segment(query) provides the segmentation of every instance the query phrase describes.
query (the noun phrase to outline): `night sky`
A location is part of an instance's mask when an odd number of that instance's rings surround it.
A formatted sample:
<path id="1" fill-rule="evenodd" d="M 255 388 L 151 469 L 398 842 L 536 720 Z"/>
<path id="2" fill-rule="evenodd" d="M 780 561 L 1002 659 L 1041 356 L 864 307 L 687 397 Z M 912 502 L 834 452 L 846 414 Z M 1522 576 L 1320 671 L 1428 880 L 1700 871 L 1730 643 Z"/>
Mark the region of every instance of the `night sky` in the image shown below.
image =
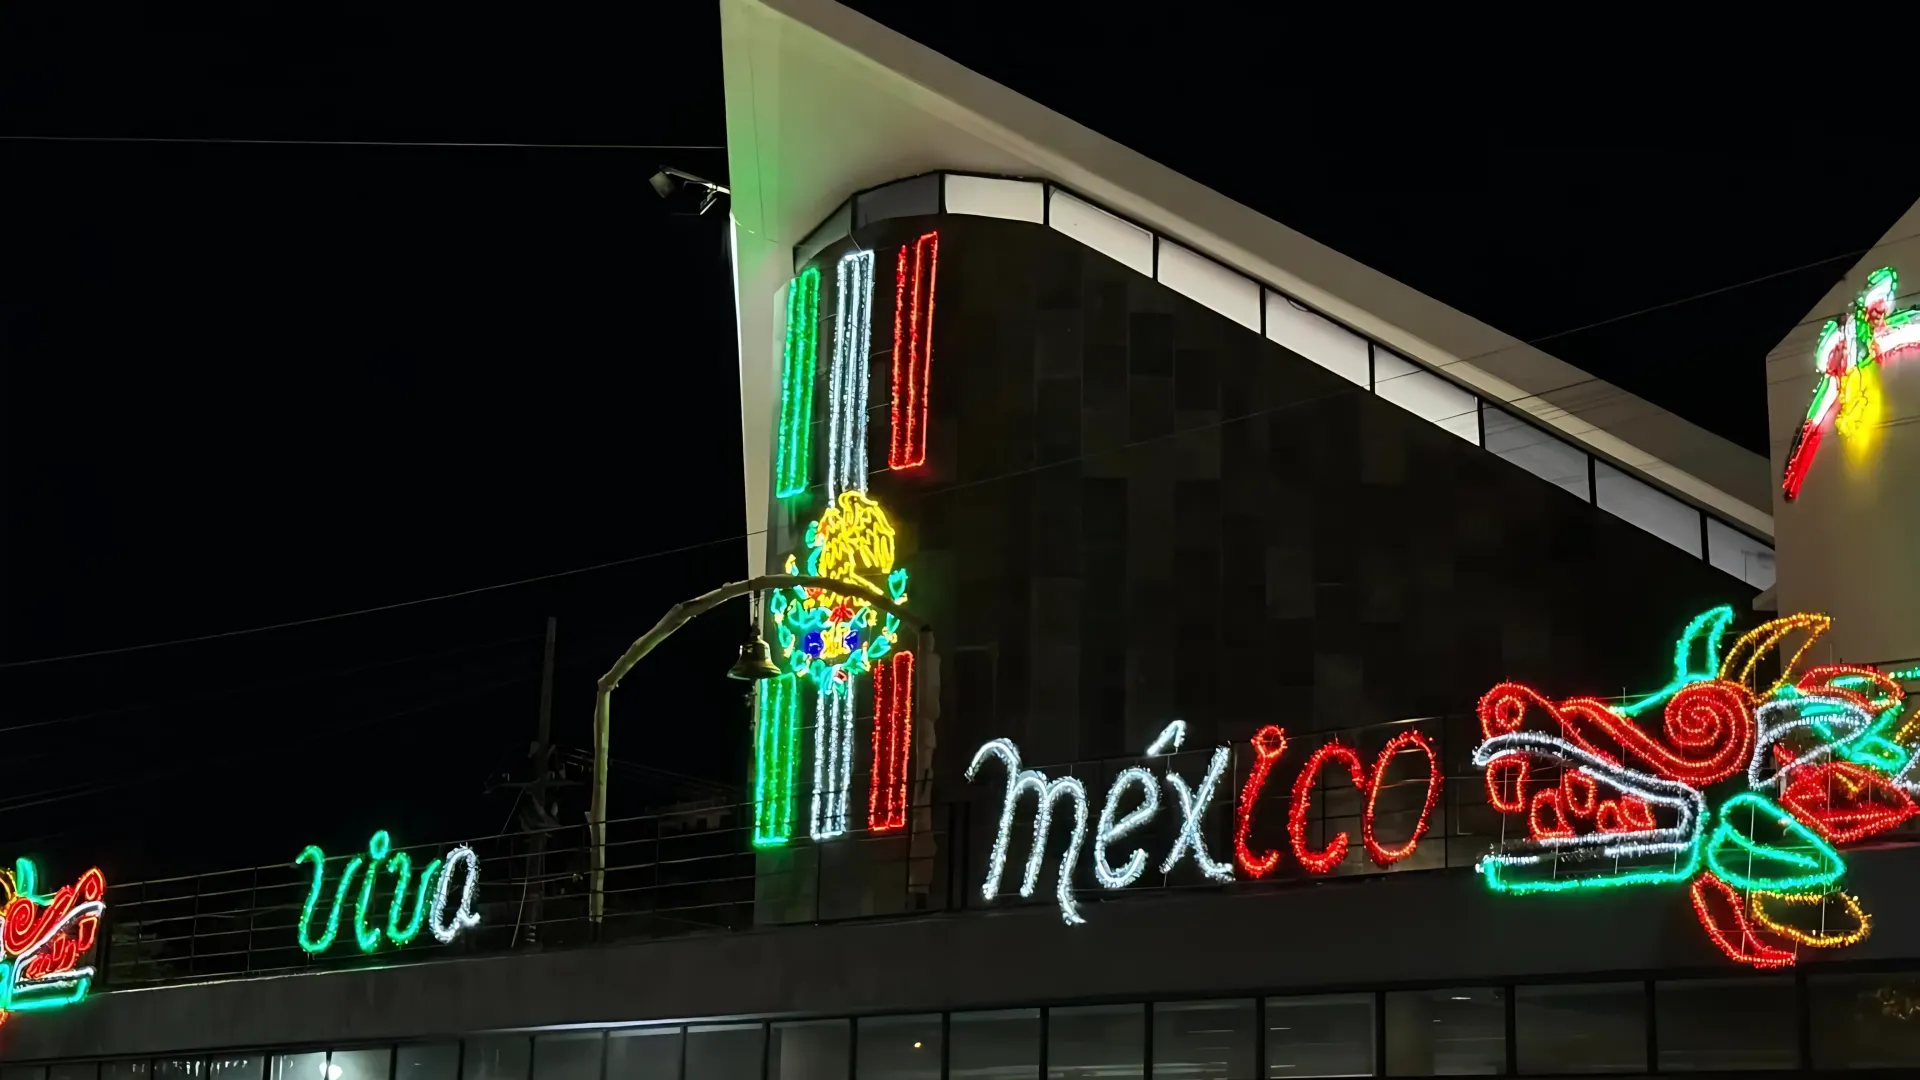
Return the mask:
<path id="1" fill-rule="evenodd" d="M 309 841 L 345 851 L 382 826 L 406 843 L 500 830 L 513 797 L 484 792 L 490 776 L 524 769 L 537 709 L 543 620 L 560 618 L 555 738 L 587 748 L 592 678 L 671 604 L 741 575 L 744 556 L 737 374 L 724 216 L 658 200 L 645 181 L 663 163 L 726 181 L 718 18 L 706 2 L 612 13 L 425 16 L 25 16 L 0 27 L 0 135 L 706 146 L 707 150 L 17 142 L 0 143 L 9 196 L 0 253 L 0 723 L 10 773 L 0 800 L 0 855 L 42 853 L 56 876 L 99 860 L 114 879 L 288 859 Z M 1543 341 L 1543 348 L 1764 453 L 1764 353 L 1915 198 L 1920 180 L 1805 168 L 1799 117 L 1716 138 L 1654 115 L 1517 116 L 1508 102 L 1412 106 L 1379 88 L 1275 100 L 1265 63 L 1200 50 L 1220 28 L 1130 25 L 1114 10 L 1095 36 L 1044 19 L 1019 35 L 982 35 L 980 11 L 865 5 L 924 42 L 1333 246 L 1516 335 L 1533 340 L 1825 259 L 1769 281 Z M 630 676 L 616 704 L 615 756 L 630 763 L 736 784 L 744 779 L 748 722 L 739 686 L 722 677 L 746 614 L 696 622 Z M 609 563 L 601 569 L 303 626 L 54 662 L 36 661 L 390 605 Z M 614 812 L 633 812 L 674 785 L 629 768 L 616 773 Z M 583 793 L 562 795 L 562 819 L 581 820 Z"/>

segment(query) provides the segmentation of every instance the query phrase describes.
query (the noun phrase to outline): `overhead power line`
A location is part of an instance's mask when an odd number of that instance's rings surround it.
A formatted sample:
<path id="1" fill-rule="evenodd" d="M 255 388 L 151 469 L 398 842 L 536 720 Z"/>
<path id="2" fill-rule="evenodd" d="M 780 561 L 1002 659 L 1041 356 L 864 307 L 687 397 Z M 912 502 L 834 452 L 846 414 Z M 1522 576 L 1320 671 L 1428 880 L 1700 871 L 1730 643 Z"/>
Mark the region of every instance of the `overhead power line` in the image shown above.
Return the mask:
<path id="1" fill-rule="evenodd" d="M 417 148 L 508 149 L 722 151 L 725 146 L 686 144 L 545 143 L 533 142 L 480 142 L 380 140 L 270 139 L 242 138 L 186 137 L 17 135 L 0 135 L 0 141 L 62 143 L 227 145 Z"/>

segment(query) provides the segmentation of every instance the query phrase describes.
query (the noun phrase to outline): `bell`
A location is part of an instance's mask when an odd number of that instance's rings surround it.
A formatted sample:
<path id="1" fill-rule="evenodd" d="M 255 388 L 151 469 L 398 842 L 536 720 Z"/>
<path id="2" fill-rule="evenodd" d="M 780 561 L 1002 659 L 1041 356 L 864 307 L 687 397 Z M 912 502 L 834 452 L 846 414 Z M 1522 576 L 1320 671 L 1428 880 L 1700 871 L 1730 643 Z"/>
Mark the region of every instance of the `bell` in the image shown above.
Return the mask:
<path id="1" fill-rule="evenodd" d="M 729 678 L 742 681 L 756 681 L 779 677 L 783 672 L 770 660 L 770 647 L 757 631 L 750 627 L 750 638 L 740 645 L 738 658 L 726 673 Z"/>

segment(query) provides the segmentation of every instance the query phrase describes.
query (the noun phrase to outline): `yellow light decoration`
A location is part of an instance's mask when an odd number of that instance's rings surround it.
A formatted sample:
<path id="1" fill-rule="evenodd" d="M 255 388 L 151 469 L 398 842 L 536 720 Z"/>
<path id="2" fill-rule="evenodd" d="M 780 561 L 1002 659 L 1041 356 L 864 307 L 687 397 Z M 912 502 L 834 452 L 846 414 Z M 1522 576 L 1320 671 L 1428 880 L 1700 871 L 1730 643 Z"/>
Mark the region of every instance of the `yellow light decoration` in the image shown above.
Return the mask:
<path id="1" fill-rule="evenodd" d="M 1830 616 L 1814 613 L 1800 613 L 1767 621 L 1741 637 L 1729 651 L 1719 673 L 1720 680 L 1738 683 L 1757 696 L 1771 694 L 1790 684 L 1800 659 L 1831 624 Z M 1806 638 L 1782 665 L 1779 678 L 1765 691 L 1756 691 L 1751 681 L 1755 669 L 1761 659 L 1778 648 L 1783 640 L 1798 629 L 1807 631 Z"/>
<path id="2" fill-rule="evenodd" d="M 1837 948 L 1852 945 L 1868 937 L 1872 919 L 1863 909 L 1857 899 L 1844 891 L 1829 894 L 1807 893 L 1790 893 L 1756 890 L 1750 894 L 1750 906 L 1754 920 L 1762 927 L 1799 944 L 1817 948 Z M 1764 900 L 1775 900 L 1791 905 L 1823 905 L 1829 897 L 1837 897 L 1855 921 L 1855 928 L 1836 932 L 1808 931 L 1774 918 L 1766 911 Z"/>
<path id="3" fill-rule="evenodd" d="M 863 491 L 845 490 L 807 530 L 808 574 L 859 584 L 877 592 L 904 600 L 904 572 L 895 572 L 896 531 L 884 509 Z M 893 636 L 889 630 L 880 628 L 879 615 L 867 600 L 822 589 L 803 589 L 795 602 L 800 623 L 820 627 L 816 653 L 803 642 L 797 643 L 815 659 L 831 667 L 847 662 L 855 653 L 863 653 L 877 635 Z M 787 572 L 798 573 L 798 560 L 788 557 Z"/>

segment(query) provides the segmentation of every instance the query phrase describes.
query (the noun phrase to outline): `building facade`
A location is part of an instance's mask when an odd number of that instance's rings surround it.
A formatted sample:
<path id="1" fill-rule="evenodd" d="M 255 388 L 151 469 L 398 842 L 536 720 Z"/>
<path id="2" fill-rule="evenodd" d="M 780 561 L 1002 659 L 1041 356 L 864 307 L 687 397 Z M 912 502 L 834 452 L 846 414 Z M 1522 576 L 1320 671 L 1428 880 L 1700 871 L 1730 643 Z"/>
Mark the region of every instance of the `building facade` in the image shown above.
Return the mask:
<path id="1" fill-rule="evenodd" d="M 533 853 L 510 837 L 410 847 L 384 832 L 291 851 L 288 865 L 171 881 L 42 888 L 27 865 L 8 876 L 0 1080 L 833 1080 L 1909 1072 L 1920 1067 L 1920 937 L 1900 908 L 1916 882 L 1914 665 L 1887 651 L 1907 624 L 1886 606 L 1800 613 L 1775 598 L 1801 586 L 1769 465 L 1623 392 L 1577 393 L 1568 367 L 1252 214 L 824 0 L 724 0 L 750 576 L 787 575 L 753 600 L 780 675 L 757 685 L 747 804 L 607 823 L 605 886 L 590 884 L 586 829 L 556 829 Z M 1892 302 L 1850 309 L 1873 334 L 1903 327 Z"/>

